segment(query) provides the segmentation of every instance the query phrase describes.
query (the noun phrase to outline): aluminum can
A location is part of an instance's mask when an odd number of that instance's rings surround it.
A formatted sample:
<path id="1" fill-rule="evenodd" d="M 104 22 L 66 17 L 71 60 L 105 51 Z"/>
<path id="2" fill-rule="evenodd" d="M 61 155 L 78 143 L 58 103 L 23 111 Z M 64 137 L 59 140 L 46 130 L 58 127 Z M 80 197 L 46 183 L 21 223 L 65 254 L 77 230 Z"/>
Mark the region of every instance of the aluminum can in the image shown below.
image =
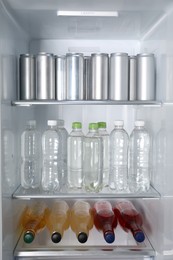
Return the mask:
<path id="1" fill-rule="evenodd" d="M 155 61 L 154 54 L 150 53 L 142 53 L 137 55 L 137 100 L 155 100 L 156 95 L 156 91 L 155 68 Z"/>
<path id="2" fill-rule="evenodd" d="M 91 98 L 91 56 L 84 56 L 84 97 L 86 100 L 90 100 Z"/>
<path id="3" fill-rule="evenodd" d="M 109 67 L 108 69 L 109 62 L 109 58 L 108 54 L 104 53 L 101 53 L 97 54 L 95 53 L 91 55 L 91 67 L 92 75 L 91 94 L 91 99 L 94 100 L 107 100 L 108 98 L 108 73 Z"/>
<path id="4" fill-rule="evenodd" d="M 20 57 L 19 61 L 20 71 L 20 99 L 23 100 L 33 100 L 36 98 L 35 91 L 35 59 L 34 55 L 26 54 L 21 54 Z"/>
<path id="5" fill-rule="evenodd" d="M 66 81 L 67 87 L 67 100 L 83 100 L 84 98 L 84 92 L 83 88 L 84 84 L 83 80 L 84 72 L 84 59 L 83 54 L 79 53 L 67 53 L 66 56 L 66 77 L 67 83 Z"/>
<path id="6" fill-rule="evenodd" d="M 137 63 L 136 56 L 129 56 L 129 81 L 128 79 L 129 87 L 129 100 L 133 101 L 136 100 L 137 82 Z"/>
<path id="7" fill-rule="evenodd" d="M 109 99 L 112 100 L 121 100 L 125 101 L 128 100 L 128 54 L 126 53 L 112 53 L 110 57 L 110 66 L 109 85 Z"/>
<path id="8" fill-rule="evenodd" d="M 36 98 L 40 100 L 50 100 L 55 99 L 55 58 L 53 54 L 43 53 L 39 53 L 36 57 Z"/>
<path id="9" fill-rule="evenodd" d="M 56 95 L 56 100 L 66 100 L 67 96 L 66 85 L 66 56 L 62 55 L 57 55 L 59 56 L 55 56 L 55 75 Z"/>

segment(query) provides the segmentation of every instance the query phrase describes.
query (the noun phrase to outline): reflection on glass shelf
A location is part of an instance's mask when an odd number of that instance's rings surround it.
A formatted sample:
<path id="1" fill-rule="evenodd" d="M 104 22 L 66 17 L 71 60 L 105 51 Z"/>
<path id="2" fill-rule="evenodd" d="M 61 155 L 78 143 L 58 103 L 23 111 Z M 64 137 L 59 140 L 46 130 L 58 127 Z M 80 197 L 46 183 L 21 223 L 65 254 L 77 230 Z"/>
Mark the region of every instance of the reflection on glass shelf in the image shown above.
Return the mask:
<path id="1" fill-rule="evenodd" d="M 101 259 L 110 259 L 108 258 L 118 259 L 121 257 L 131 259 L 133 259 L 133 254 L 135 257 L 150 256 L 155 256 L 155 252 L 146 236 L 144 243 L 137 243 L 134 239 L 130 232 L 128 233 L 124 232 L 118 225 L 115 231 L 115 241 L 111 244 L 107 244 L 104 240 L 102 234 L 93 228 L 89 234 L 88 240 L 85 244 L 80 244 L 77 240 L 76 236 L 70 229 L 66 230 L 62 239 L 58 244 L 54 244 L 50 239 L 50 235 L 46 229 L 42 231 L 36 236 L 34 241 L 30 244 L 26 244 L 23 240 L 23 236 L 22 235 L 15 249 L 14 254 L 15 257 L 41 257 L 46 259 L 50 259 L 51 257 L 62 258 L 70 257 L 75 259 L 78 258 L 83 259 L 86 257 Z"/>
<path id="2" fill-rule="evenodd" d="M 13 198 L 19 199 L 40 198 L 62 198 L 66 199 L 79 198 L 92 198 L 110 198 L 108 199 L 115 198 L 160 198 L 160 194 L 151 186 L 149 190 L 149 191 L 141 193 L 129 193 L 131 192 L 123 193 L 116 193 L 112 190 L 108 188 L 104 188 L 101 192 L 96 193 L 90 192 L 86 192 L 82 190 L 74 190 L 76 191 L 68 190 L 64 190 L 59 192 L 49 193 L 51 192 L 46 192 L 41 189 L 24 189 L 20 185 L 13 195 Z"/>

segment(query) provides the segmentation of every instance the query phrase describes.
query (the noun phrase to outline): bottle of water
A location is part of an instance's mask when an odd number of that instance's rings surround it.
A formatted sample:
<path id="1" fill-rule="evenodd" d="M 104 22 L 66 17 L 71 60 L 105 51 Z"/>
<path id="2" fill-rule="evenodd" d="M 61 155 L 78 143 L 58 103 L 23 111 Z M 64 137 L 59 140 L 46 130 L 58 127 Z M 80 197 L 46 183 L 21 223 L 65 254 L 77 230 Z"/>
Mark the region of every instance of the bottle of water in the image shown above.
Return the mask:
<path id="1" fill-rule="evenodd" d="M 96 123 L 90 123 L 89 126 L 89 131 L 84 140 L 84 159 L 83 163 L 84 181 L 84 186 L 86 191 L 90 191 L 97 192 L 101 190 L 103 185 L 102 181 L 103 179 L 103 142 L 101 137 L 99 137 L 98 132 L 98 124 Z"/>
<path id="2" fill-rule="evenodd" d="M 36 129 L 36 121 L 32 120 L 27 122 L 27 126 L 26 130 L 22 133 L 21 138 L 21 186 L 27 189 L 30 188 L 36 188 L 40 186 L 41 178 L 41 161 L 40 163 L 41 157 L 41 138 L 40 134 Z"/>
<path id="3" fill-rule="evenodd" d="M 67 142 L 67 175 L 68 187 L 72 189 L 81 189 L 83 184 L 83 141 L 84 135 L 82 131 L 82 124 L 79 122 L 73 122 L 72 125 L 72 131 L 69 136 Z"/>
<path id="4" fill-rule="evenodd" d="M 57 127 L 58 131 L 60 134 L 62 143 L 61 158 L 61 162 L 60 167 L 62 171 L 62 184 L 65 185 L 67 180 L 67 143 L 68 133 L 64 126 L 64 120 L 57 120 Z"/>
<path id="5" fill-rule="evenodd" d="M 61 153 L 61 148 L 62 146 L 60 134 L 57 131 L 57 121 L 53 120 L 48 120 L 47 125 L 48 125 L 48 129 L 43 133 L 42 140 L 42 150 L 43 156 L 42 177 L 42 186 L 43 190 L 52 192 L 55 191 L 59 191 L 62 185 L 62 180 L 61 171 L 59 167 L 60 163 Z"/>
<path id="6" fill-rule="evenodd" d="M 123 192 L 127 191 L 127 184 L 128 164 L 128 148 L 129 138 L 127 132 L 123 129 L 124 122 L 120 120 L 114 122 L 114 128 L 112 131 L 110 135 L 110 155 L 111 159 L 110 182 L 110 188 L 118 192 Z"/>
<path id="7" fill-rule="evenodd" d="M 151 145 L 151 141 L 150 136 L 147 130 L 144 128 L 145 122 L 141 120 L 135 122 L 135 127 L 131 134 L 130 138 L 129 151 L 129 174 L 128 176 L 129 188 L 131 192 L 144 192 L 148 190 L 150 186 L 150 165 Z"/>
<path id="8" fill-rule="evenodd" d="M 98 128 L 99 136 L 101 136 L 103 141 L 103 186 L 105 187 L 109 185 L 109 172 L 110 156 L 110 142 L 109 135 L 106 129 L 106 122 L 98 122 Z"/>

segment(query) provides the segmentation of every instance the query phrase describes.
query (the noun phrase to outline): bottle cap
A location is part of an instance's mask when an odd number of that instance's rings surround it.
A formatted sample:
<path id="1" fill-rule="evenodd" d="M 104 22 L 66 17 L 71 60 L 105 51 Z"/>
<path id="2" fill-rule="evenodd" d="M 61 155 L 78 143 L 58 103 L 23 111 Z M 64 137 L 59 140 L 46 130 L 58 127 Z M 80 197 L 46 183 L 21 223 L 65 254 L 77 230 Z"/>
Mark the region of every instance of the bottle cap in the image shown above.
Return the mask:
<path id="1" fill-rule="evenodd" d="M 57 126 L 57 121 L 55 120 L 48 120 L 47 123 L 48 126 Z"/>
<path id="2" fill-rule="evenodd" d="M 96 123 L 90 123 L 89 125 L 89 129 L 92 130 L 97 130 L 98 128 L 98 124 Z"/>
<path id="3" fill-rule="evenodd" d="M 85 243 L 87 241 L 88 237 L 86 233 L 82 232 L 78 235 L 78 241 L 81 243 Z"/>
<path id="4" fill-rule="evenodd" d="M 75 129 L 81 129 L 82 127 L 82 123 L 80 122 L 73 122 L 72 124 L 72 128 Z"/>
<path id="5" fill-rule="evenodd" d="M 104 238 L 107 243 L 109 243 L 109 244 L 114 242 L 115 238 L 115 236 L 113 232 L 108 232 L 104 234 Z"/>
<path id="6" fill-rule="evenodd" d="M 115 120 L 114 122 L 114 126 L 123 126 L 124 125 L 124 121 L 122 120 Z"/>
<path id="7" fill-rule="evenodd" d="M 28 122 L 27 120 L 27 125 L 30 126 L 36 126 L 36 120 L 29 120 Z"/>
<path id="8" fill-rule="evenodd" d="M 98 122 L 98 128 L 106 128 L 106 122 Z"/>
<path id="9" fill-rule="evenodd" d="M 143 126 L 145 125 L 145 122 L 142 120 L 139 120 L 135 121 L 135 126 L 140 126 L 138 127 Z"/>
<path id="10" fill-rule="evenodd" d="M 145 236 L 143 232 L 141 231 L 137 231 L 134 235 L 135 240 L 140 243 L 144 241 L 145 240 Z"/>
<path id="11" fill-rule="evenodd" d="M 60 242 L 62 237 L 60 233 L 58 232 L 54 232 L 51 237 L 52 242 L 57 243 L 59 243 Z"/>
<path id="12" fill-rule="evenodd" d="M 64 126 L 64 120 L 60 119 L 57 120 L 57 125 L 60 126 Z"/>
<path id="13" fill-rule="evenodd" d="M 31 231 L 27 231 L 26 233 L 25 231 L 24 238 L 24 242 L 27 243 L 31 243 L 33 241 L 35 236 L 33 232 Z"/>

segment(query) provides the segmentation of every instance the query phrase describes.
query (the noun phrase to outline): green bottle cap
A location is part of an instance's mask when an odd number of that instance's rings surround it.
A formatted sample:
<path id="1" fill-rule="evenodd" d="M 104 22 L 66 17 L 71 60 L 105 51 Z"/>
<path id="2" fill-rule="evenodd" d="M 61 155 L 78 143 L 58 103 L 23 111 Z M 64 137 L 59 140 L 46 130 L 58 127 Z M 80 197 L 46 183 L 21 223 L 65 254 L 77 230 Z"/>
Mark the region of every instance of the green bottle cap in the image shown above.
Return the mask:
<path id="1" fill-rule="evenodd" d="M 26 231 L 28 232 L 25 232 L 24 237 L 24 242 L 26 243 L 30 243 L 34 240 L 35 236 L 34 232 L 30 231 Z"/>
<path id="2" fill-rule="evenodd" d="M 98 128 L 98 124 L 96 123 L 90 123 L 89 125 L 89 129 L 92 130 L 97 130 Z"/>
<path id="3" fill-rule="evenodd" d="M 98 122 L 98 128 L 106 128 L 106 122 Z"/>
<path id="4" fill-rule="evenodd" d="M 80 122 L 73 122 L 72 124 L 72 128 L 75 129 L 81 129 L 82 127 L 82 123 Z"/>

